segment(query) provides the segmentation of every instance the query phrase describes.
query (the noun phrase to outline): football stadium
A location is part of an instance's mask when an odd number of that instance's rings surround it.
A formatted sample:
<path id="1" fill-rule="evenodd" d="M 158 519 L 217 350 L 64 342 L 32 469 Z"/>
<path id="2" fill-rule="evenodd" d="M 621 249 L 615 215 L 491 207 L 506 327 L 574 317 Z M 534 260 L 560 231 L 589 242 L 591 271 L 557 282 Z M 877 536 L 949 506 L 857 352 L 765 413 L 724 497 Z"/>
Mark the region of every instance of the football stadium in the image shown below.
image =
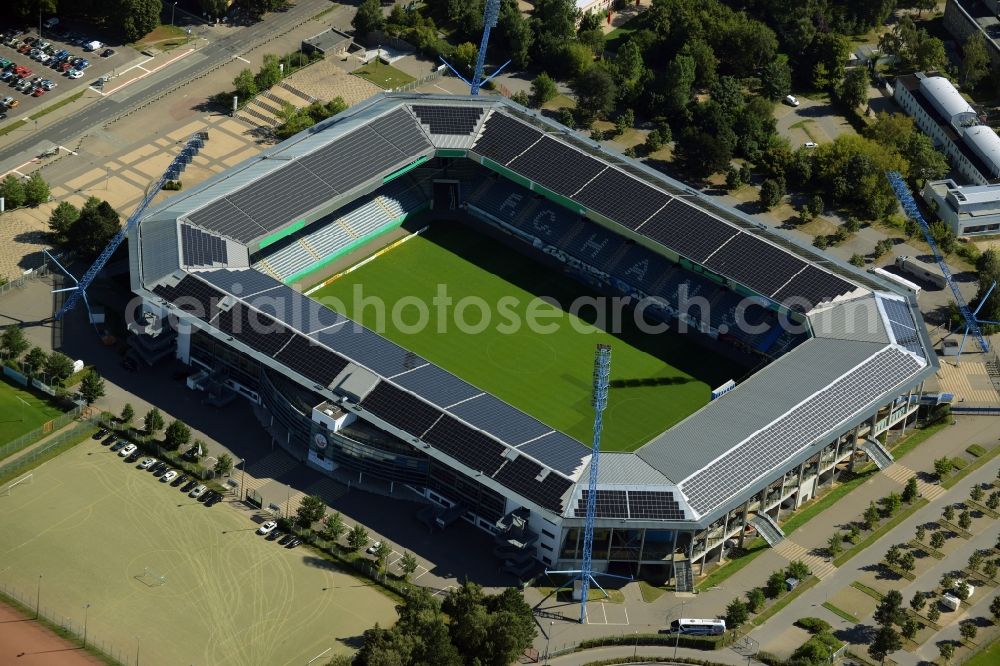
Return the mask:
<path id="1" fill-rule="evenodd" d="M 593 354 L 598 343 L 612 346 L 612 372 L 598 474 L 594 569 L 647 576 L 689 591 L 697 574 L 747 540 L 762 535 L 772 546 L 784 538 L 778 522 L 863 457 L 885 467 L 893 460 L 878 438 L 915 422 L 925 380 L 937 363 L 917 306 L 900 288 L 796 242 L 680 183 L 503 98 L 383 94 L 303 132 L 146 213 L 128 238 L 132 289 L 141 299 L 129 353 L 150 364 L 172 356 L 196 369 L 187 384 L 213 405 L 246 398 L 275 443 L 304 464 L 333 475 L 349 472 L 405 485 L 428 501 L 414 518 L 439 531 L 462 519 L 494 535 L 497 564 L 518 576 L 542 566 L 572 568 L 580 564 L 591 458 Z"/>

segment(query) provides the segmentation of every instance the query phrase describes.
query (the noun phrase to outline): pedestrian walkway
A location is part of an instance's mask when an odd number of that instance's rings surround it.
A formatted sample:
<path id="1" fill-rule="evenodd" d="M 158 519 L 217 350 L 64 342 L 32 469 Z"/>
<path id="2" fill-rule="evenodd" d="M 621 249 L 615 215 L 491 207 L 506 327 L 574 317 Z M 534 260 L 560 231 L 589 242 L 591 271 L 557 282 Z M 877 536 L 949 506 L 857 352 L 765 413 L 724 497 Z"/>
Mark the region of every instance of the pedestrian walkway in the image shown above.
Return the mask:
<path id="1" fill-rule="evenodd" d="M 836 568 L 830 559 L 814 554 L 802 546 L 789 539 L 785 539 L 774 547 L 773 551 L 790 561 L 801 561 L 807 565 L 811 571 L 813 575 L 820 579 L 824 579 L 836 571 Z"/>
<path id="2" fill-rule="evenodd" d="M 916 471 L 908 467 L 897 462 L 883 472 L 887 477 L 903 485 L 911 478 L 917 477 L 917 488 L 920 495 L 931 501 L 936 499 L 946 492 L 941 486 L 925 482 L 919 476 Z"/>
<path id="3" fill-rule="evenodd" d="M 956 366 L 946 362 L 942 362 L 937 375 L 942 391 L 955 394 L 957 401 L 963 402 L 963 406 L 997 406 L 1000 402 L 1000 398 L 987 371 L 985 363 L 963 359 L 961 365 Z"/>

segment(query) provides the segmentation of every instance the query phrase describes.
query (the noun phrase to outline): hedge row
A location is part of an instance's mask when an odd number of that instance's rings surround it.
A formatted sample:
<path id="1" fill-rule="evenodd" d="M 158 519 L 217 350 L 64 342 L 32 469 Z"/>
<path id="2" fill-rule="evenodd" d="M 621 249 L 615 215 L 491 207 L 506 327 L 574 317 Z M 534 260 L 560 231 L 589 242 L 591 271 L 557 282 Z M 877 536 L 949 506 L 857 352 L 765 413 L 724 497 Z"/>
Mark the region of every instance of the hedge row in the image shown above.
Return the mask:
<path id="1" fill-rule="evenodd" d="M 723 636 L 697 636 L 662 633 L 660 634 L 645 634 L 603 637 L 582 641 L 579 646 L 581 650 L 597 647 L 624 645 L 664 646 L 671 647 L 675 645 L 685 648 L 703 650 L 717 650 L 722 648 L 725 644 Z"/>

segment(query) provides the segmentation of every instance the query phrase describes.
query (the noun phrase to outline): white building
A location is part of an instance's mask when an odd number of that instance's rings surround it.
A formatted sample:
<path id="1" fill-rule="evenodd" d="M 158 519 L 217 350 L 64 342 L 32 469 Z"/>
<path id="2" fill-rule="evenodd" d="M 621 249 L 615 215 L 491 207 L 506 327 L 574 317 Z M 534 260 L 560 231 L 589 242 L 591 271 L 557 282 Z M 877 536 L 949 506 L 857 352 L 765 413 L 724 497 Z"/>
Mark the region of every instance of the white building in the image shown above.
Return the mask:
<path id="1" fill-rule="evenodd" d="M 575 5 L 581 16 L 589 12 L 597 14 L 604 14 L 611 9 L 612 9 L 614 2 L 613 0 L 576 0 Z"/>
<path id="2" fill-rule="evenodd" d="M 923 198 L 935 211 L 940 219 L 948 225 L 956 236 L 995 234 L 1000 233 L 1000 183 L 985 185 L 961 187 L 952 180 L 927 181 L 922 192 Z"/>
<path id="3" fill-rule="evenodd" d="M 918 127 L 932 139 L 936 147 L 948 156 L 953 167 L 965 178 L 975 185 L 987 185 L 993 183 L 1000 175 L 1000 139 L 991 128 L 979 124 L 979 119 L 975 111 L 946 78 L 939 76 L 929 76 L 919 73 L 897 77 L 894 92 L 894 98 L 907 114 L 913 117 Z"/>

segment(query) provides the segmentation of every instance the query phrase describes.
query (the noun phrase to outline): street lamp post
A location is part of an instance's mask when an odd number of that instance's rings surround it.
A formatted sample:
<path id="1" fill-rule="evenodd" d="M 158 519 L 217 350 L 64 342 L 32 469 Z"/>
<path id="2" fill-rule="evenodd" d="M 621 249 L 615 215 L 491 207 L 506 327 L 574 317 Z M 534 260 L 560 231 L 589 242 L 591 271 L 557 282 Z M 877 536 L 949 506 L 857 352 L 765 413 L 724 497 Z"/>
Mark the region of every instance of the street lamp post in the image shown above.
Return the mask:
<path id="1" fill-rule="evenodd" d="M 39 617 L 40 601 L 40 588 L 42 579 L 42 575 L 38 575 L 38 581 L 36 591 L 36 610 L 35 617 L 36 621 Z"/>
<path id="2" fill-rule="evenodd" d="M 242 466 L 242 473 L 240 486 L 241 490 L 241 501 L 246 500 L 245 481 L 245 464 L 246 460 L 244 457 L 239 464 Z"/>
<path id="3" fill-rule="evenodd" d="M 680 627 L 679 622 L 676 631 L 675 643 L 674 656 L 673 654 L 675 660 L 677 657 L 677 653 L 679 645 Z M 685 601 L 682 601 L 680 615 L 678 619 L 683 618 L 683 612 Z"/>
<path id="4" fill-rule="evenodd" d="M 171 16 L 171 25 L 173 26 L 174 24 L 175 10 L 179 0 L 175 0 L 173 3 L 172 7 Z"/>
<path id="5" fill-rule="evenodd" d="M 84 626 L 83 643 L 83 647 L 86 648 L 87 642 L 87 632 L 89 609 L 92 604 L 88 603 L 84 606 L 85 614 Z"/>
<path id="6" fill-rule="evenodd" d="M 633 656 L 633 661 L 635 661 L 637 657 L 637 653 L 638 637 L 638 631 L 634 631 L 635 636 L 635 640 Z"/>

